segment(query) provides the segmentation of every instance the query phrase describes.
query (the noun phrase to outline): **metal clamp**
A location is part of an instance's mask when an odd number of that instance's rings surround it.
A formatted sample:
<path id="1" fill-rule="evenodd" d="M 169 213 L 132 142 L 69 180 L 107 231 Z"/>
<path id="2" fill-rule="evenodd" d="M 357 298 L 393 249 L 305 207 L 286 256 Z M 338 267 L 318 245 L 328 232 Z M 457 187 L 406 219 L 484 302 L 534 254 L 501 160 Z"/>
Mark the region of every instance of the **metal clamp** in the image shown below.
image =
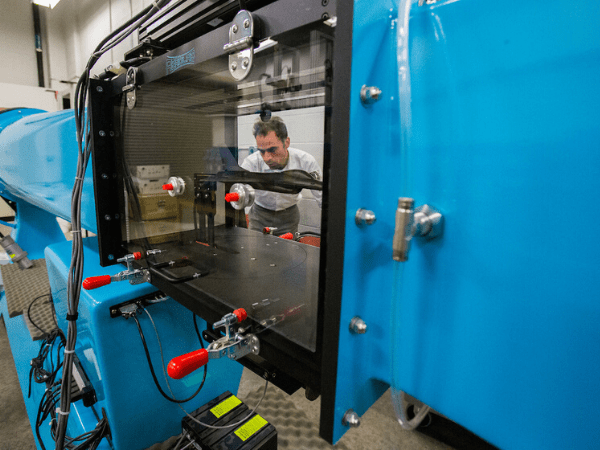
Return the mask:
<path id="1" fill-rule="evenodd" d="M 213 330 L 221 327 L 225 328 L 226 335 L 212 342 L 207 349 L 209 359 L 217 359 L 225 356 L 232 360 L 236 360 L 250 353 L 258 354 L 260 350 L 260 343 L 257 337 L 251 333 L 244 335 L 240 332 L 234 334 L 232 329 L 233 325 L 244 320 L 246 316 L 244 310 L 236 310 L 232 313 L 227 314 L 219 321 L 213 324 Z M 243 315 L 238 312 L 243 311 Z"/>
<path id="2" fill-rule="evenodd" d="M 132 109 L 135 107 L 137 99 L 136 95 L 137 87 L 137 79 L 138 67 L 130 67 L 127 71 L 126 78 L 126 85 L 122 89 L 123 92 L 126 92 L 126 100 L 128 109 Z"/>
<path id="3" fill-rule="evenodd" d="M 253 55 L 254 35 L 255 27 L 252 15 L 249 11 L 244 10 L 240 10 L 236 15 L 229 30 L 229 42 L 224 45 L 223 49 L 226 53 L 230 53 L 229 58 L 229 70 L 234 79 L 239 81 L 244 79 L 249 73 L 251 69 L 253 61 Z"/>

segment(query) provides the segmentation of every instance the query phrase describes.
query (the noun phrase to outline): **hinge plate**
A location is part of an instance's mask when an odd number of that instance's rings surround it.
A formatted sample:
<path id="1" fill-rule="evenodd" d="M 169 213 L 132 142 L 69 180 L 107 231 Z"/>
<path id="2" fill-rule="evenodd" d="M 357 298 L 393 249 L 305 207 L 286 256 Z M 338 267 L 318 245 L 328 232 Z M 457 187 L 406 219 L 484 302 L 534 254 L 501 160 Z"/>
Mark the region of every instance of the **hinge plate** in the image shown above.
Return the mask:
<path id="1" fill-rule="evenodd" d="M 245 10 L 240 10 L 235 17 L 229 31 L 229 43 L 225 44 L 223 48 L 226 53 L 230 53 L 229 58 L 229 70 L 234 79 L 239 81 L 245 78 L 251 70 L 253 60 L 254 24 L 253 18 L 250 12 Z"/>

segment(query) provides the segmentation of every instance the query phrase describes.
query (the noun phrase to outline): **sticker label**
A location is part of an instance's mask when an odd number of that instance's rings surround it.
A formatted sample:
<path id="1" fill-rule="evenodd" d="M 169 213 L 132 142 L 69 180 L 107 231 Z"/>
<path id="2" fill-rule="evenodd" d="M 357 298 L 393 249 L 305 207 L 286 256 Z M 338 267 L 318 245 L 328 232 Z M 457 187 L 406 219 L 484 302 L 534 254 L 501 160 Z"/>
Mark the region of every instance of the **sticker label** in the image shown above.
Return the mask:
<path id="1" fill-rule="evenodd" d="M 194 48 L 181 55 L 175 56 L 167 56 L 166 65 L 166 69 L 168 75 L 176 71 L 185 66 L 189 65 L 193 65 L 195 62 L 195 50 Z"/>
<path id="2" fill-rule="evenodd" d="M 256 415 L 245 424 L 239 428 L 234 432 L 241 440 L 245 442 L 249 438 L 269 423 L 265 419 L 258 415 Z"/>
<path id="3" fill-rule="evenodd" d="M 226 414 L 243 402 L 234 395 L 233 394 L 232 396 L 223 401 L 210 409 L 210 412 L 214 414 L 218 418 L 219 418 Z"/>

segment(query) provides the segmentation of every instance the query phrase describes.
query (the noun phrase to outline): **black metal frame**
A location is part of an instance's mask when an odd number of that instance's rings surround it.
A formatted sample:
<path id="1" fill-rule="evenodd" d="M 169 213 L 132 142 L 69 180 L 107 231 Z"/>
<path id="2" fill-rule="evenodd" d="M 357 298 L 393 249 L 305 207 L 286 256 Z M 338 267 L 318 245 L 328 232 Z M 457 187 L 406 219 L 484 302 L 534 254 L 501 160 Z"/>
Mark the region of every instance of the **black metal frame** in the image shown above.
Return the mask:
<path id="1" fill-rule="evenodd" d="M 261 22 L 264 37 L 275 35 L 337 15 L 337 23 L 334 48 L 332 108 L 327 108 L 326 133 L 334 137 L 331 142 L 325 142 L 325 150 L 332 153 L 329 161 L 326 157 L 324 170 L 328 175 L 328 183 L 324 185 L 324 202 L 322 224 L 322 240 L 319 283 L 319 313 L 317 325 L 317 349 L 314 353 L 267 330 L 261 334 L 261 358 L 267 361 L 240 361 L 250 369 L 269 378 L 277 385 L 276 373 L 289 374 L 307 388 L 307 394 L 322 393 L 320 435 L 331 443 L 333 439 L 333 428 L 343 270 L 344 233 L 346 209 L 347 159 L 349 127 L 349 101 L 352 46 L 352 28 L 353 6 L 351 0 L 279 0 L 254 12 Z M 122 187 L 117 180 L 118 166 L 116 140 L 120 138 L 115 127 L 114 106 L 121 101 L 125 77 L 121 76 L 111 81 L 91 80 L 91 95 L 94 186 L 95 191 L 100 259 L 101 266 L 113 265 L 125 253 L 118 215 L 121 208 Z M 228 42 L 229 23 L 152 60 L 139 67 L 137 78 L 139 85 L 167 76 L 167 57 L 182 55 L 194 49 L 196 63 L 221 56 L 223 43 Z M 227 307 L 208 295 L 202 295 L 199 303 L 198 291 L 184 283 L 175 285 L 163 277 L 155 276 L 152 280 L 153 285 L 205 319 L 209 324 L 217 321 L 228 311 Z M 293 391 L 294 381 L 288 375 L 285 385 L 285 392 Z"/>

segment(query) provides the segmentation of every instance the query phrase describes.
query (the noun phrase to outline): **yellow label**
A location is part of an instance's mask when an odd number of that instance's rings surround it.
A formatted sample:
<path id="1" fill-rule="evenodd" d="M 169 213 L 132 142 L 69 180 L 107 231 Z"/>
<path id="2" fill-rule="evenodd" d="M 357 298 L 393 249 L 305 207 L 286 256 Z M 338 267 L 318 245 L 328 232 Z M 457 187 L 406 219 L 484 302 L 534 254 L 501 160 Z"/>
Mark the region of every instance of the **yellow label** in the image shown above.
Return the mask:
<path id="1" fill-rule="evenodd" d="M 235 433 L 241 440 L 245 442 L 249 438 L 257 432 L 266 425 L 269 423 L 265 419 L 258 415 L 256 415 L 245 424 L 236 430 Z"/>
<path id="2" fill-rule="evenodd" d="M 218 418 L 226 414 L 232 410 L 237 406 L 243 402 L 235 396 L 234 395 L 221 402 L 212 408 L 211 408 L 210 412 L 214 414 Z"/>
<path id="3" fill-rule="evenodd" d="M 9 255 L 11 259 L 15 257 L 15 254 L 11 254 Z"/>

